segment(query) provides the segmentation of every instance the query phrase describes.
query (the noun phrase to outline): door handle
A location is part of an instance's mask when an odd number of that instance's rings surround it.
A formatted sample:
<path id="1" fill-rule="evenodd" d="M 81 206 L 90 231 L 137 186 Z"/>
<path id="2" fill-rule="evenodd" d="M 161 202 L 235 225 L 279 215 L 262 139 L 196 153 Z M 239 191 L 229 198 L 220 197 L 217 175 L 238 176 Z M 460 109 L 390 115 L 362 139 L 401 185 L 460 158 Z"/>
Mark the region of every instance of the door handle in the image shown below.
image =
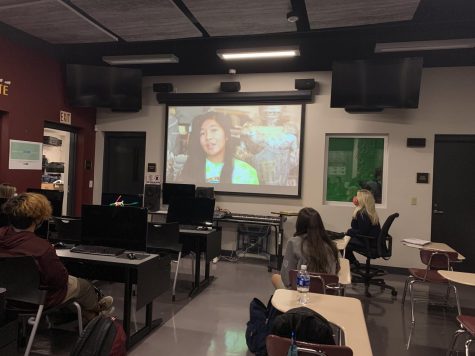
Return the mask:
<path id="1" fill-rule="evenodd" d="M 435 209 L 433 211 L 434 214 L 444 214 L 444 211 Z"/>

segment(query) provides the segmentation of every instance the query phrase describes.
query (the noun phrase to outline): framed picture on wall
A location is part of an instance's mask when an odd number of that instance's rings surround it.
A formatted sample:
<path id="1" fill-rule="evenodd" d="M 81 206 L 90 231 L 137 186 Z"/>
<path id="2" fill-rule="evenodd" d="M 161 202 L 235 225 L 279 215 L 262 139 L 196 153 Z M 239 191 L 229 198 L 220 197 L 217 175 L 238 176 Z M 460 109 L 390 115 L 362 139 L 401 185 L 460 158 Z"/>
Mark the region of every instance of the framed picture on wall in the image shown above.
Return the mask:
<path id="1" fill-rule="evenodd" d="M 15 140 L 10 140 L 9 161 L 9 169 L 37 170 L 42 170 L 42 143 L 38 142 L 25 141 Z"/>

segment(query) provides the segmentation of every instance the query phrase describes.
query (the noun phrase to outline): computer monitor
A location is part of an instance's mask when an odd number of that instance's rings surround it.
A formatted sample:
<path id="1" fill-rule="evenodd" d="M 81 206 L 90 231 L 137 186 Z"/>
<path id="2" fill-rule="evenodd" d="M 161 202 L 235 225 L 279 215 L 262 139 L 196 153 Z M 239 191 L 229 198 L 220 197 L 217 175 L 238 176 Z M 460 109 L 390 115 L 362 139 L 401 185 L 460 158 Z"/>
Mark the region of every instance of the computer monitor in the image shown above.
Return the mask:
<path id="1" fill-rule="evenodd" d="M 8 226 L 9 224 L 8 218 L 6 214 L 3 213 L 3 211 L 2 207 L 4 203 L 9 199 L 5 198 L 0 198 L 0 227 Z"/>
<path id="2" fill-rule="evenodd" d="M 195 195 L 195 185 L 191 184 L 164 183 L 163 186 L 163 199 L 162 197 L 163 204 L 170 204 L 171 199 L 180 198 L 188 198 L 186 197 L 193 198 Z"/>
<path id="3" fill-rule="evenodd" d="M 81 218 L 73 217 L 53 217 L 52 223 L 50 223 L 48 239 L 51 242 L 61 242 L 68 243 L 77 244 L 81 243 L 82 237 L 82 222 Z"/>
<path id="4" fill-rule="evenodd" d="M 129 250 L 142 251 L 146 251 L 147 223 L 147 209 L 128 206 L 121 207 L 97 205 L 82 205 L 82 230 L 81 243 L 85 245 L 93 245 L 122 248 Z"/>
<path id="5" fill-rule="evenodd" d="M 32 188 L 27 188 L 27 192 L 36 193 L 44 195 L 48 200 L 51 204 L 53 212 L 52 213 L 53 216 L 62 216 L 62 210 L 64 193 L 62 192 L 63 191 Z"/>
<path id="6" fill-rule="evenodd" d="M 167 223 L 174 222 L 178 222 L 179 224 L 192 225 L 204 225 L 204 222 L 212 222 L 213 218 L 215 203 L 215 199 L 189 197 L 185 198 L 179 198 L 181 197 L 173 199 L 170 203 L 166 219 Z"/>
<path id="7" fill-rule="evenodd" d="M 196 187 L 195 193 L 195 197 L 198 198 L 204 198 L 213 199 L 215 198 L 214 191 L 214 187 Z"/>

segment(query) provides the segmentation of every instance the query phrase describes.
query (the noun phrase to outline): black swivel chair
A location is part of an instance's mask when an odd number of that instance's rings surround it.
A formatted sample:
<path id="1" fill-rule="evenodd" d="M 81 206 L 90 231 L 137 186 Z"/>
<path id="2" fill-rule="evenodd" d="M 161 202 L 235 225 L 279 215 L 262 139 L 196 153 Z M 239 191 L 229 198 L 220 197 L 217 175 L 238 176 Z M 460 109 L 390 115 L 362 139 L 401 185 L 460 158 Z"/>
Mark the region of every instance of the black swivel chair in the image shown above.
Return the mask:
<path id="1" fill-rule="evenodd" d="M 351 282 L 356 283 L 365 283 L 365 295 L 369 297 L 372 295 L 368 292 L 369 285 L 376 285 L 384 289 L 390 289 L 392 296 L 396 296 L 397 292 L 395 288 L 386 284 L 384 279 L 375 277 L 380 277 L 386 274 L 384 270 L 372 267 L 371 262 L 372 259 L 382 258 L 388 260 L 392 254 L 392 238 L 389 234 L 389 229 L 394 220 L 400 215 L 398 213 L 394 213 L 387 218 L 382 227 L 379 236 L 377 237 L 361 235 L 356 236 L 365 242 L 365 246 L 359 248 L 355 248 L 352 250 L 366 257 L 366 265 L 351 271 L 356 275 Z"/>
<path id="2" fill-rule="evenodd" d="M 153 223 L 148 223 L 147 246 L 147 251 L 153 253 L 163 253 L 173 255 L 175 254 L 177 263 L 172 292 L 172 301 L 175 301 L 175 291 L 179 267 L 182 255 L 182 245 L 179 240 L 180 239 L 179 224 L 175 222 L 170 223 L 163 223 L 159 224 Z"/>
<path id="3" fill-rule="evenodd" d="M 41 288 L 39 271 L 33 256 L 21 256 L 19 257 L 0 257 L 0 287 L 6 288 L 7 313 L 11 313 L 18 316 L 22 323 L 22 335 L 26 336 L 26 323 L 32 325 L 32 329 L 24 355 L 29 355 L 41 317 L 66 306 L 72 303 L 76 308 L 78 316 L 79 330 L 79 336 L 82 332 L 82 313 L 80 305 L 72 299 L 62 304 L 53 307 L 45 308 L 45 302 L 47 290 Z"/>

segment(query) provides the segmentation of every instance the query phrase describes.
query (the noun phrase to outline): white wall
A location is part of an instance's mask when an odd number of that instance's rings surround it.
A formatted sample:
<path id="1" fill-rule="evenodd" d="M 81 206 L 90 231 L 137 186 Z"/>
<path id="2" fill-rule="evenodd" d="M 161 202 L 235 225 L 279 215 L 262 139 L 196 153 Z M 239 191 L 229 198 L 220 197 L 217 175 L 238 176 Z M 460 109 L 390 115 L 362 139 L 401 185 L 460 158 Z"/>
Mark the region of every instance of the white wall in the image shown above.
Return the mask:
<path id="1" fill-rule="evenodd" d="M 143 96 L 143 109 L 137 114 L 102 111 L 98 113 L 96 131 L 95 177 L 94 202 L 100 202 L 102 175 L 103 131 L 143 131 L 147 133 L 146 154 L 146 163 L 157 163 L 158 172 L 163 173 L 165 115 L 165 105 L 158 105 L 151 85 L 156 82 L 171 82 L 178 92 L 217 92 L 220 81 L 237 80 L 241 82 L 241 91 L 260 91 L 293 90 L 295 78 L 315 78 L 321 87 L 314 103 L 306 105 L 305 134 L 303 162 L 302 199 L 261 198 L 241 196 L 217 196 L 217 205 L 235 212 L 266 215 L 275 210 L 297 211 L 303 206 L 312 206 L 320 212 L 328 230 L 345 231 L 349 226 L 353 207 L 323 205 L 325 145 L 325 135 L 329 133 L 388 134 L 388 154 L 387 203 L 377 209 L 382 221 L 392 212 L 399 212 L 400 216 L 393 225 L 390 232 L 394 238 L 393 255 L 387 265 L 402 267 L 413 266 L 419 259 L 417 251 L 400 245 L 403 238 L 417 238 L 430 239 L 434 134 L 475 134 L 475 67 L 423 69 L 419 109 L 396 109 L 370 114 L 348 114 L 342 109 L 330 109 L 331 72 L 259 74 L 204 76 L 150 77 L 144 79 Z M 426 137 L 426 148 L 406 148 L 407 137 Z M 235 236 L 231 227 L 226 227 L 223 240 L 223 249 L 233 249 Z M 430 172 L 429 184 L 416 184 L 416 172 Z M 287 236 L 292 235 L 295 219 L 291 217 L 285 226 Z M 411 205 L 410 200 L 417 197 L 417 205 Z"/>

